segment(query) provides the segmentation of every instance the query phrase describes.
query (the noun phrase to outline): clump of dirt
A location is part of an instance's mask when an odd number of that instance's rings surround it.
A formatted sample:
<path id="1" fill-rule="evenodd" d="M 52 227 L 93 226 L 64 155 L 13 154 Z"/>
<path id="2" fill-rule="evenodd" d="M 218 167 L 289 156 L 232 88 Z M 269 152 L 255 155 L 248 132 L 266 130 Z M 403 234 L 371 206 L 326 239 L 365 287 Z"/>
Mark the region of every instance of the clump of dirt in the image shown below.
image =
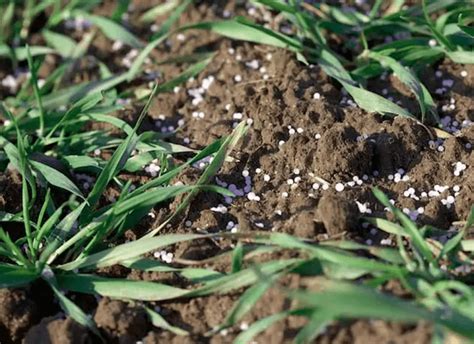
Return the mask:
<path id="1" fill-rule="evenodd" d="M 371 173 L 373 169 L 374 146 L 373 142 L 362 139 L 355 130 L 354 128 L 343 124 L 337 123 L 324 133 L 318 143 L 315 162 L 313 166 L 318 175 L 326 179 L 333 179 L 334 177 L 345 178 L 351 178 L 355 175 L 360 176 Z"/>
<path id="2" fill-rule="evenodd" d="M 26 291 L 22 289 L 0 289 L 0 343 L 15 343 L 22 339 L 27 330 L 37 321 L 38 311 L 35 303 L 30 298 Z"/>
<path id="3" fill-rule="evenodd" d="M 149 322 L 145 311 L 142 307 L 117 300 L 111 300 L 107 298 L 101 298 L 94 316 L 94 319 L 99 329 L 103 330 L 109 340 L 122 343 L 133 342 L 138 340 L 145 336 L 149 328 Z"/>
<path id="4" fill-rule="evenodd" d="M 368 321 L 362 320 L 347 324 L 338 324 L 327 329 L 326 333 L 318 337 L 318 343 L 325 344 L 336 344 L 353 343 L 362 344 L 375 342 L 382 343 L 404 344 L 417 343 L 430 343 L 432 330 L 430 325 L 422 322 L 416 325 L 411 325 L 373 320 Z"/>
<path id="5" fill-rule="evenodd" d="M 317 212 L 320 220 L 323 224 L 328 234 L 332 235 L 336 235 L 346 231 L 356 228 L 358 224 L 359 212 L 356 205 L 339 196 L 332 194 L 326 194 L 321 197 L 318 204 Z"/>
<path id="6" fill-rule="evenodd" d="M 24 344 L 90 344 L 93 342 L 89 334 L 87 329 L 68 317 L 64 319 L 56 317 L 47 317 L 42 319 L 40 323 L 31 328 L 26 335 L 23 341 Z"/>
<path id="7" fill-rule="evenodd" d="M 21 209 L 21 189 L 22 181 L 21 176 L 17 171 L 8 170 L 4 173 L 0 173 L 0 209 L 6 212 L 13 213 L 18 213 Z"/>

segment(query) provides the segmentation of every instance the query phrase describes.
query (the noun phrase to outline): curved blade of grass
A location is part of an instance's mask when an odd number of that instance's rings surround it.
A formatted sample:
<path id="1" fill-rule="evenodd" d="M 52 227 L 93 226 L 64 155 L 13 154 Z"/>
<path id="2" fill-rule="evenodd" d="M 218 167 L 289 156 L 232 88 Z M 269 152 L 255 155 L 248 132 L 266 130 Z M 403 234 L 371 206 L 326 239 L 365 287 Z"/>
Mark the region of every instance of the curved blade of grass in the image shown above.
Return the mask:
<path id="1" fill-rule="evenodd" d="M 48 237 L 48 242 L 45 248 L 40 257 L 39 261 L 43 263 L 47 261 L 48 264 L 51 264 L 54 259 L 58 256 L 57 248 L 64 243 L 65 240 L 70 236 L 72 229 L 77 222 L 82 213 L 86 206 L 86 202 L 83 202 L 80 206 L 75 209 L 65 217 L 62 220 L 51 233 Z"/>
<path id="2" fill-rule="evenodd" d="M 34 250 L 32 233 L 30 219 L 30 211 L 34 203 L 36 196 L 36 184 L 27 160 L 27 156 L 26 146 L 28 145 L 28 141 L 26 137 L 24 137 L 20 131 L 16 118 L 4 107 L 3 103 L 0 103 L 0 107 L 3 111 L 13 123 L 15 127 L 17 139 L 17 149 L 19 169 L 22 179 L 22 195 L 21 199 L 22 203 L 22 212 L 24 223 L 26 238 L 29 250 L 29 254 L 34 257 L 36 255 L 36 251 Z M 27 187 L 30 186 L 31 190 Z"/>
<path id="3" fill-rule="evenodd" d="M 176 77 L 162 84 L 158 85 L 158 93 L 170 92 L 177 86 L 200 73 L 212 60 L 215 54 L 210 55 L 205 55 L 205 58 L 189 67 L 184 71 Z M 128 73 L 129 75 L 129 80 L 133 79 L 133 78 L 138 72 L 141 67 L 141 63 L 132 65 Z M 158 42 L 151 42 L 150 49 L 154 48 Z M 142 52 L 142 53 L 146 52 L 147 46 Z M 137 62 L 138 58 L 134 61 Z"/>
<path id="4" fill-rule="evenodd" d="M 339 80 L 347 91 L 354 99 L 355 101 L 360 107 L 368 112 L 375 112 L 379 113 L 383 115 L 398 115 L 407 117 L 414 118 L 408 111 L 402 108 L 396 104 L 385 98 L 377 94 L 362 88 L 353 86 L 341 80 Z"/>
<path id="5" fill-rule="evenodd" d="M 94 275 L 80 274 L 58 274 L 57 279 L 58 285 L 63 289 L 78 292 L 92 294 L 97 294 L 114 298 L 123 299 L 130 299 L 146 301 L 156 301 L 167 300 L 181 297 L 187 293 L 187 290 L 170 286 L 163 284 L 145 281 L 105 278 Z"/>
<path id="6" fill-rule="evenodd" d="M 20 163 L 20 154 L 18 148 L 13 144 L 4 138 L 5 137 L 0 136 L 0 144 L 7 156 L 9 161 L 12 165 L 13 167 L 19 171 L 20 171 L 21 168 Z M 28 182 L 30 185 L 34 183 L 33 176 L 30 170 L 24 172 L 26 172 L 26 178 Z M 0 110 L 2 109 L 3 105 L 4 104 L 0 103 Z"/>
<path id="7" fill-rule="evenodd" d="M 2 211 L 0 211 L 0 222 L 6 222 L 17 221 L 22 222 L 22 220 L 20 216 L 10 213 Z"/>
<path id="8" fill-rule="evenodd" d="M 436 105 L 433 100 L 429 92 L 423 84 L 419 80 L 410 70 L 406 68 L 393 58 L 377 53 L 373 52 L 369 52 L 368 56 L 373 59 L 379 62 L 384 66 L 388 66 L 396 75 L 400 80 L 402 82 L 409 87 L 416 97 L 418 101 L 422 115 L 422 121 L 424 121 L 427 112 L 433 116 L 437 119 Z"/>
<path id="9" fill-rule="evenodd" d="M 456 63 L 463 64 L 474 64 L 474 54 L 473 52 L 465 51 L 447 51 L 446 53 L 451 60 Z"/>
<path id="10" fill-rule="evenodd" d="M 92 157 L 86 156 L 71 155 L 69 156 L 65 156 L 62 158 L 69 166 L 72 170 L 81 169 L 91 169 L 94 171 L 99 171 L 102 169 L 101 168 L 98 161 Z"/>
<path id="11" fill-rule="evenodd" d="M 392 212 L 398 219 L 402 225 L 405 231 L 410 237 L 414 245 L 419 251 L 425 259 L 431 263 L 435 262 L 433 255 L 428 245 L 419 231 L 415 224 L 402 212 L 398 209 L 392 205 L 388 198 L 380 189 L 374 188 L 373 192 L 376 197 L 384 206 L 389 208 Z"/>
<path id="12" fill-rule="evenodd" d="M 13 270 L 6 272 L 2 272 L 0 275 L 0 288 L 15 288 L 24 286 L 29 284 L 35 280 L 40 276 L 34 271 L 19 267 Z"/>
<path id="13" fill-rule="evenodd" d="M 401 226 L 397 224 L 381 218 L 364 218 L 364 220 L 372 224 L 378 228 L 390 234 L 399 235 L 407 237 L 409 237 L 409 235 L 402 226 Z"/>
<path id="14" fill-rule="evenodd" d="M 400 256 L 398 251 L 394 249 L 385 247 L 380 247 L 365 245 L 349 241 L 341 241 L 324 241 L 319 244 L 323 246 L 328 246 L 337 247 L 344 250 L 365 250 L 369 253 L 377 257 L 392 263 L 397 264 L 403 264 L 403 261 Z"/>
<path id="15" fill-rule="evenodd" d="M 231 268 L 232 273 L 235 273 L 241 270 L 242 268 L 244 257 L 244 253 L 243 246 L 241 242 L 239 242 L 235 248 L 232 253 L 232 264 L 231 262 L 232 270 Z"/>
<path id="16" fill-rule="evenodd" d="M 237 143 L 245 133 L 248 127 L 242 121 L 234 130 L 232 134 L 227 138 L 217 152 L 212 161 L 203 173 L 195 185 L 205 185 L 209 183 L 211 178 L 216 174 L 221 167 L 230 151 L 234 148 Z M 199 189 L 196 189 L 190 192 L 170 217 L 158 227 L 148 233 L 145 237 L 153 237 L 157 233 L 173 218 L 186 208 L 199 191 Z"/>
<path id="17" fill-rule="evenodd" d="M 321 246 L 311 245 L 303 242 L 297 238 L 283 233 L 273 233 L 266 238 L 261 238 L 255 239 L 256 242 L 271 245 L 276 245 L 283 248 L 294 249 L 301 249 L 311 253 L 320 260 L 358 270 L 365 270 L 366 272 L 388 272 L 398 274 L 402 274 L 405 270 L 401 267 L 393 264 L 389 264 L 372 259 L 369 259 L 352 254 L 346 251 L 339 250 Z"/>
<path id="18" fill-rule="evenodd" d="M 132 197 L 142 193 L 151 188 L 166 184 L 174 177 L 187 167 L 217 152 L 221 148 L 225 141 L 223 138 L 222 138 L 215 141 L 211 144 L 202 150 L 191 159 L 185 163 L 175 168 L 139 187 L 134 191 L 129 194 L 129 197 Z"/>
<path id="19" fill-rule="evenodd" d="M 170 31 L 173 24 L 178 20 L 182 13 L 192 1 L 190 0 L 184 0 L 173 12 L 162 25 L 160 29 L 157 33 L 152 36 L 152 41 L 147 44 L 136 58 L 133 63 L 128 73 L 128 80 L 132 80 L 138 73 L 142 67 L 145 60 L 149 55 L 156 47 L 167 39 L 171 33 Z"/>
<path id="20" fill-rule="evenodd" d="M 63 209 L 64 205 L 56 210 L 40 228 L 38 232 L 35 235 L 33 243 L 36 250 L 38 250 L 41 242 L 44 237 L 48 235 L 51 230 L 52 230 L 54 225 L 58 222 L 62 214 Z"/>
<path id="21" fill-rule="evenodd" d="M 251 285 L 258 281 L 260 277 L 253 269 L 247 269 L 235 274 L 228 275 L 207 283 L 198 289 L 188 290 L 153 282 L 106 278 L 85 274 L 59 274 L 56 276 L 59 287 L 72 291 L 91 294 L 97 294 L 110 297 L 124 299 L 131 299 L 149 301 L 160 301 L 178 298 L 203 296 L 216 293 L 224 293 Z M 295 259 L 289 259 L 287 260 L 274 261 L 263 263 L 258 265 L 258 270 L 265 275 L 272 275 L 302 261 Z"/>
<path id="22" fill-rule="evenodd" d="M 114 214 L 118 216 L 133 210 L 136 210 L 141 207 L 149 208 L 149 207 L 168 199 L 173 198 L 178 195 L 187 192 L 192 192 L 197 189 L 204 190 L 202 189 L 220 193 L 227 195 L 232 194 L 227 189 L 215 186 L 205 186 L 193 185 L 189 186 L 179 185 L 174 186 L 161 187 L 130 198 L 118 204 L 113 209 Z"/>
<path id="23" fill-rule="evenodd" d="M 352 284 L 337 282 L 327 282 L 321 292 L 307 292 L 302 290 L 292 291 L 288 291 L 288 296 L 300 301 L 305 305 L 327 310 L 332 312 L 338 318 L 367 318 L 406 322 L 416 322 L 422 320 L 427 320 L 444 326 L 455 332 L 472 339 L 474 336 L 472 329 L 474 325 L 474 321 L 464 316 L 452 309 L 448 311 L 444 310 L 431 312 L 413 303 L 384 294 L 372 289 Z"/>
<path id="24" fill-rule="evenodd" d="M 429 16 L 429 15 L 426 4 L 426 0 L 422 0 L 422 5 L 423 13 L 425 20 L 426 23 L 430 29 L 433 35 L 439 43 L 445 47 L 448 51 L 454 51 L 455 49 L 454 45 L 439 31 L 431 20 Z"/>
<path id="25" fill-rule="evenodd" d="M 9 256 L 14 260 L 20 265 L 22 265 L 26 267 L 30 267 L 32 265 L 24 255 L 23 253 L 15 244 L 11 239 L 9 235 L 4 230 L 1 226 L 0 228 L 0 240 L 4 242 L 5 246 L 5 247 L 9 252 Z"/>
<path id="26" fill-rule="evenodd" d="M 138 49 L 143 47 L 143 43 L 134 35 L 129 31 L 122 26 L 111 20 L 107 18 L 95 15 L 90 14 L 82 11 L 75 11 L 73 15 L 82 17 L 88 20 L 98 27 L 99 27 L 103 34 L 113 41 L 119 41 L 132 47 Z"/>
<path id="27" fill-rule="evenodd" d="M 55 49 L 62 57 L 67 58 L 72 57 L 76 49 L 77 42 L 65 35 L 51 31 L 47 30 L 42 30 L 42 34 L 48 45 Z"/>
<path id="28" fill-rule="evenodd" d="M 97 113 L 92 113 L 94 114 L 86 114 L 80 117 L 86 119 L 90 121 L 106 123 L 110 124 L 121 130 L 127 134 L 127 135 L 131 135 L 133 133 L 133 129 L 128 123 L 121 119 L 110 115 L 101 114 Z"/>
<path id="29" fill-rule="evenodd" d="M 99 175 L 93 188 L 89 194 L 87 200 L 91 208 L 95 207 L 108 184 L 117 174 L 123 167 L 134 149 L 138 141 L 138 138 L 135 133 L 141 125 L 150 106 L 153 98 L 158 93 L 158 85 L 155 86 L 147 102 L 143 108 L 136 123 L 132 133 L 128 135 L 127 139 L 117 148 L 108 162 Z"/>
<path id="30" fill-rule="evenodd" d="M 46 137 L 45 141 L 51 138 L 54 133 L 60 128 L 62 127 L 64 123 L 71 119 L 75 119 L 78 115 L 84 112 L 93 108 L 104 98 L 100 91 L 96 91 L 98 92 L 93 92 L 88 94 L 76 101 L 64 115 L 57 122 L 51 129 Z"/>
<path id="31" fill-rule="evenodd" d="M 205 238 L 205 235 L 191 234 L 171 234 L 153 238 L 144 238 L 128 243 L 124 244 L 99 252 L 83 258 L 79 260 L 61 265 L 57 268 L 68 271 L 71 271 L 75 269 L 92 268 L 97 268 L 109 266 L 140 256 L 151 251 L 183 241 L 195 240 L 196 239 Z"/>
<path id="32" fill-rule="evenodd" d="M 67 106 L 92 94 L 104 91 L 114 87 L 128 79 L 128 73 L 123 74 L 115 75 L 101 80 L 83 83 L 81 84 L 72 86 L 55 92 L 43 97 L 43 106 L 47 109 L 56 109 L 62 106 Z"/>
<path id="33" fill-rule="evenodd" d="M 317 63 L 319 64 L 325 73 L 334 78 L 340 81 L 343 81 L 349 84 L 354 84 L 354 82 L 350 75 L 338 59 L 332 52 L 327 49 L 323 48 L 319 53 L 318 57 L 316 59 Z"/>
<path id="34" fill-rule="evenodd" d="M 145 307 L 145 310 L 151 322 L 154 326 L 173 333 L 180 336 L 185 336 L 189 335 L 189 332 L 177 327 L 170 324 L 158 313 L 147 307 Z"/>
<path id="35" fill-rule="evenodd" d="M 3 44 L 0 44 L 0 56 L 9 58 L 13 55 L 16 60 L 22 61 L 27 59 L 27 51 L 25 47 L 11 48 L 7 45 Z M 35 56 L 42 55 L 53 54 L 57 52 L 55 50 L 48 47 L 40 46 L 30 46 L 30 50 L 31 56 Z"/>
<path id="36" fill-rule="evenodd" d="M 192 290 L 185 296 L 190 297 L 194 297 L 207 295 L 215 293 L 223 294 L 227 292 L 251 285 L 260 280 L 262 276 L 271 276 L 283 270 L 290 269 L 300 264 L 304 261 L 300 259 L 285 259 L 283 260 L 271 261 L 258 264 L 246 269 L 233 274 L 226 275 L 216 280 L 208 282 L 203 286 L 195 290 Z"/>
<path id="37" fill-rule="evenodd" d="M 297 40 L 285 35 L 251 23 L 241 17 L 233 20 L 210 22 L 203 22 L 196 24 L 190 24 L 179 29 L 182 30 L 196 29 L 205 30 L 209 30 L 226 37 L 233 39 L 252 42 L 262 44 L 288 49 L 296 51 L 301 51 L 303 48 L 302 44 Z"/>
<path id="38" fill-rule="evenodd" d="M 178 0 L 171 0 L 164 3 L 155 6 L 146 11 L 140 18 L 140 22 L 147 23 L 153 22 L 154 21 L 156 17 L 163 15 L 171 11 L 178 6 L 179 2 Z"/>
<path id="39" fill-rule="evenodd" d="M 100 337 L 100 334 L 93 320 L 86 314 L 74 303 L 70 300 L 56 287 L 55 283 L 49 283 L 50 286 L 58 300 L 60 305 L 64 312 L 68 315 L 74 320 L 81 325 L 91 330 L 95 334 Z"/>
<path id="40" fill-rule="evenodd" d="M 176 272 L 185 278 L 195 283 L 202 283 L 221 278 L 223 274 L 211 269 L 195 268 L 178 268 L 172 267 L 166 264 L 159 261 L 150 259 L 142 258 L 119 262 L 121 263 L 119 264 L 128 268 L 143 271 L 152 272 Z"/>
<path id="41" fill-rule="evenodd" d="M 274 275 L 273 277 L 258 281 L 258 282 L 246 290 L 235 304 L 227 315 L 223 323 L 216 328 L 212 330 L 211 334 L 217 333 L 223 329 L 234 325 L 246 314 L 252 309 L 257 302 L 263 295 L 271 286 L 276 278 Z"/>
<path id="42" fill-rule="evenodd" d="M 33 60 L 29 46 L 26 46 L 28 67 L 31 75 L 30 79 L 30 83 L 32 86 L 36 101 L 39 112 L 39 135 L 41 138 L 44 134 L 45 118 L 46 113 L 44 108 L 42 98 L 39 89 L 38 83 L 37 66 L 34 65 Z"/>
<path id="43" fill-rule="evenodd" d="M 331 310 L 325 309 L 318 310 L 317 308 L 309 318 L 309 322 L 300 330 L 295 338 L 295 343 L 300 344 L 313 342 L 316 337 L 323 332 L 326 328 L 334 319 L 334 314 Z"/>
<path id="44" fill-rule="evenodd" d="M 259 320 L 251 324 L 247 330 L 240 333 L 234 340 L 233 344 L 247 344 L 252 342 L 252 339 L 272 325 L 277 322 L 286 318 L 291 315 L 291 312 L 287 311 L 283 312 L 280 312 Z"/>
<path id="45" fill-rule="evenodd" d="M 47 165 L 40 162 L 31 160 L 30 162 L 33 167 L 45 178 L 48 183 L 64 190 L 68 191 L 77 196 L 83 199 L 85 198 L 82 193 L 79 189 L 69 178 L 59 171 Z"/>
<path id="46" fill-rule="evenodd" d="M 180 18 L 182 14 L 186 9 L 193 1 L 191 0 L 183 0 L 176 9 L 172 12 L 170 14 L 168 17 L 161 26 L 158 32 L 155 33 L 152 37 L 153 41 L 154 40 L 159 37 L 163 36 L 169 33 L 174 23 Z"/>

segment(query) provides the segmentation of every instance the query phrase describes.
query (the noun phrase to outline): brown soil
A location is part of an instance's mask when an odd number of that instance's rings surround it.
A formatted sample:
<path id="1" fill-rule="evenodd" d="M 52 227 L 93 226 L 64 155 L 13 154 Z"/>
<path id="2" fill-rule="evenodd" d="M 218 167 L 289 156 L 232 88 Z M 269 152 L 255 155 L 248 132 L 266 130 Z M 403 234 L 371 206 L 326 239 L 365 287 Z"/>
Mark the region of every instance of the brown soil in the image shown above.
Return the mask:
<path id="1" fill-rule="evenodd" d="M 152 56 L 157 60 L 198 51 L 217 50 L 214 61 L 194 81 L 190 81 L 177 92 L 158 96 L 150 111 L 149 125 L 178 127 L 179 120 L 185 121 L 170 140 L 199 149 L 230 132 L 240 120 L 252 120 L 251 128 L 234 153 L 235 162 L 226 164 L 215 181 L 238 190 L 241 196 L 229 200 L 213 194 L 201 194 L 192 204 L 187 214 L 169 228 L 166 232 L 214 232 L 231 228 L 230 222 L 236 224 L 240 232 L 260 230 L 284 232 L 311 239 L 322 239 L 347 236 L 366 243 L 379 245 L 387 236 L 357 220 L 364 215 L 386 216 L 384 209 L 374 198 L 371 189 L 378 186 L 399 206 L 418 221 L 446 229 L 465 219 L 474 200 L 474 154 L 467 144 L 474 144 L 474 126 L 467 126 L 448 139 L 437 139 L 432 132 L 410 119 L 383 117 L 377 114 L 369 114 L 348 104 L 346 95 L 316 66 L 304 66 L 290 53 L 278 49 L 228 41 L 208 32 L 185 32 L 185 39 L 175 36 Z M 153 304 L 169 322 L 190 332 L 191 336 L 183 337 L 155 328 L 149 323 L 141 305 L 103 298 L 89 310 L 104 337 L 111 343 L 229 343 L 245 326 L 263 317 L 289 308 L 292 304 L 277 288 L 269 290 L 238 326 L 209 338 L 204 335 L 221 322 L 241 293 Z M 38 312 L 38 298 L 29 298 L 25 290 L 1 290 L 0 295 L 0 342 L 51 343 L 91 343 L 98 339 L 68 318 Z M 426 324 L 405 325 L 366 320 L 353 322 L 340 322 L 331 326 L 315 341 L 319 343 L 430 343 L 432 328 Z M 474 66 L 453 66 L 445 60 L 440 65 L 425 71 L 425 82 L 441 108 L 453 99 L 456 107 L 441 114 L 458 123 L 474 119 Z M 185 12 L 180 24 L 223 18 L 224 11 L 245 14 L 246 8 L 238 1 L 198 1 Z M 205 259 L 230 247 L 227 241 L 202 241 L 177 245 L 172 250 L 177 258 L 196 260 Z M 255 339 L 260 343 L 290 343 L 305 321 L 301 318 L 291 317 L 274 325 Z M 20 208 L 21 183 L 13 174 L 1 175 L 0 180 L 0 211 L 18 212 Z M 109 58 L 111 43 L 98 34 L 90 53 L 109 63 L 112 71 L 124 70 L 121 61 L 129 49 L 125 47 Z M 153 280 L 183 286 L 187 283 L 173 274 L 155 274 L 119 269 L 99 272 L 111 276 L 126 276 L 131 279 Z M 389 94 L 416 112 L 412 97 L 391 77 L 370 85 L 377 92 L 386 87 Z M 289 287 L 317 288 L 317 279 L 290 275 L 280 282 Z M 198 88 L 210 75 L 214 78 L 201 101 L 195 105 L 187 90 Z M 98 77 L 93 66 L 72 74 L 69 83 Z M 130 13 L 130 24 L 143 11 L 159 1 L 132 1 L 136 9 Z M 166 65 L 160 68 L 161 78 L 167 80 L 186 66 Z M 155 224 L 148 219 L 141 229 L 127 232 L 127 239 L 133 239 Z M 189 182 L 197 179 L 199 168 L 194 168 L 179 177 L 180 181 Z M 443 94 L 435 93 L 445 78 L 455 83 Z M 146 39 L 152 34 L 148 29 L 131 24 L 132 29 Z M 169 209 L 156 207 L 157 222 L 170 212 L 176 201 Z M 453 173 L 456 162 L 466 163 L 467 168 L 457 177 Z M 107 0 L 98 12 L 107 15 L 115 6 Z M 455 197 L 455 203 L 449 207 L 441 202 L 451 195 Z M 424 197 L 422 193 L 438 190 L 443 187 L 438 196 Z M 228 270 L 228 262 L 212 266 L 218 270 Z M 226 206 L 226 213 L 210 210 L 220 205 Z M 434 78 L 435 70 L 443 71 L 443 78 Z M 466 70 L 469 76 L 460 78 L 460 70 Z M 414 189 L 414 197 L 405 194 L 410 188 Z M 252 191 L 260 201 L 248 198 Z M 130 112 L 118 115 L 129 118 Z"/>
<path id="2" fill-rule="evenodd" d="M 92 342 L 87 329 L 78 324 L 70 318 L 63 319 L 55 317 L 46 317 L 48 318 L 43 318 L 39 324 L 32 327 L 25 336 L 23 343 L 28 344 L 88 344 Z"/>

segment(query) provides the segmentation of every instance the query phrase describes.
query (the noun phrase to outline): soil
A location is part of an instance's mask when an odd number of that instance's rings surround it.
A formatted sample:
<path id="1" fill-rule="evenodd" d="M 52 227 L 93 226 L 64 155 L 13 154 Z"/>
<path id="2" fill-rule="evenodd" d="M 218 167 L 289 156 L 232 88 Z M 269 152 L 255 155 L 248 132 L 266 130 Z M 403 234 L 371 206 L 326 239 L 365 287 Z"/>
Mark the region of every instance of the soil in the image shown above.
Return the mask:
<path id="1" fill-rule="evenodd" d="M 238 190 L 241 196 L 230 199 L 207 193 L 199 195 L 192 203 L 186 214 L 162 231 L 175 233 L 214 232 L 235 227 L 239 232 L 256 231 L 276 231 L 316 240 L 346 237 L 371 245 L 390 245 L 390 237 L 367 225 L 362 218 L 367 215 L 383 217 L 389 216 L 371 193 L 375 186 L 386 192 L 396 205 L 418 222 L 449 230 L 465 219 L 474 201 L 474 155 L 471 147 L 474 143 L 474 88 L 474 66 L 459 66 L 445 60 L 423 72 L 423 81 L 435 98 L 443 122 L 453 135 L 446 139 L 437 138 L 433 131 L 411 119 L 370 114 L 352 105 L 340 87 L 316 66 L 305 66 L 290 53 L 280 49 L 235 42 L 202 31 L 190 31 L 170 38 L 164 47 L 156 49 L 152 58 L 158 60 L 199 51 L 217 51 L 213 61 L 199 76 L 175 92 L 158 96 L 151 107 L 147 125 L 162 131 L 170 126 L 178 128 L 170 141 L 198 149 L 231 132 L 233 127 L 242 120 L 250 120 L 252 124 L 248 133 L 232 154 L 234 162 L 226 163 L 215 179 L 217 184 Z M 108 343 L 229 343 L 246 326 L 263 317 L 290 308 L 292 304 L 277 288 L 269 290 L 238 326 L 210 337 L 204 335 L 219 324 L 243 291 L 230 294 L 151 304 L 167 321 L 190 332 L 190 336 L 183 337 L 151 326 L 141 305 L 103 298 L 95 302 L 84 302 Z M 59 311 L 59 307 L 44 309 L 30 291 L 0 289 L 0 343 L 93 343 L 98 339 Z M 433 329 L 426 323 L 408 325 L 377 321 L 360 320 L 333 324 L 317 339 L 316 343 L 430 343 Z M 250 13 L 242 1 L 196 1 L 182 16 L 180 24 L 223 18 L 228 11 L 232 15 Z M 178 260 L 204 260 L 228 249 L 231 242 L 203 240 L 176 245 L 170 250 Z M 12 171 L 0 175 L 0 211 L 17 212 L 21 209 L 21 181 Z M 305 322 L 303 318 L 291 317 L 277 323 L 255 338 L 257 343 L 289 343 Z M 419 111 L 413 97 L 395 78 L 387 77 L 368 84 L 369 89 L 394 98 L 415 113 Z M 107 64 L 113 72 L 125 70 L 122 59 L 130 51 L 126 46 L 109 56 L 113 44 L 98 33 L 89 53 Z M 172 274 L 144 273 L 123 268 L 115 268 L 99 274 L 163 282 L 184 287 L 187 282 Z M 129 15 L 130 29 L 145 39 L 151 36 L 150 28 L 137 25 L 139 14 L 161 1 L 132 1 L 134 6 Z M 127 240 L 134 240 L 170 213 L 177 202 L 155 208 L 156 220 L 147 219 L 126 234 Z M 87 64 L 76 67 L 67 81 L 73 83 L 98 78 L 96 64 L 90 59 Z M 284 286 L 317 288 L 317 279 L 292 274 L 280 281 Z M 160 79 L 167 80 L 187 66 L 170 64 L 159 67 Z M 194 102 L 188 90 L 198 88 L 212 76 L 213 80 L 200 102 Z M 200 168 L 194 166 L 176 179 L 187 183 L 198 179 Z M 279 22 L 257 9 L 254 19 L 278 26 Z M 104 1 L 97 13 L 110 15 L 114 8 L 113 1 Z M 137 110 L 131 107 L 116 115 L 132 120 Z M 216 270 L 228 271 L 229 261 L 212 264 Z M 468 167 L 458 175 L 453 174 L 458 161 Z M 444 80 L 453 80 L 452 86 L 440 93 Z M 444 204 L 449 195 L 455 198 L 454 204 Z M 70 30 L 71 36 L 79 40 L 81 34 Z M 386 291 L 397 293 L 397 287 L 387 286 Z M 0 77 L 12 71 L 0 68 Z M 225 207 L 226 211 L 215 211 L 218 206 Z M 467 71 L 467 77 L 461 77 L 461 70 Z M 116 191 L 109 189 L 108 194 L 116 196 Z M 50 69 L 58 62 L 51 59 Z M 5 89 L 0 89 L 0 94 L 8 95 Z"/>

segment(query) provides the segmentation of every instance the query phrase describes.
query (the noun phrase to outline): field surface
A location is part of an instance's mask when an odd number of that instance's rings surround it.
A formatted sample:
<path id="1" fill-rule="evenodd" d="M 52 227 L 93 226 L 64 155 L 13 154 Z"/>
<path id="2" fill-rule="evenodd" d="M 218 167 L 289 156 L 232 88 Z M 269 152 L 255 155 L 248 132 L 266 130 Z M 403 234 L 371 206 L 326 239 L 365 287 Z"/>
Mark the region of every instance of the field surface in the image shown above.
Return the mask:
<path id="1" fill-rule="evenodd" d="M 474 7 L 471 1 L 278 1 L 198 0 L 46 1 L 0 1 L 0 343 L 354 343 L 468 343 L 474 339 L 474 150 Z"/>

